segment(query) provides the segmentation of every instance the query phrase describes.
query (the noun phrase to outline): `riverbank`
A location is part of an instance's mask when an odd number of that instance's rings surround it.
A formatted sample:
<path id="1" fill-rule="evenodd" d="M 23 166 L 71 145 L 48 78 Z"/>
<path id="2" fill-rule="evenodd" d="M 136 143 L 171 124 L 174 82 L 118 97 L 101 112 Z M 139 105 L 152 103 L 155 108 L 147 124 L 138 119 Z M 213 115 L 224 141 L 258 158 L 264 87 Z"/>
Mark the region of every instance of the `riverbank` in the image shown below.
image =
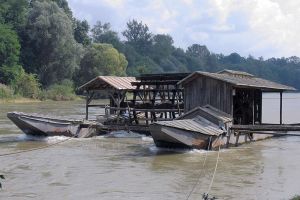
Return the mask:
<path id="1" fill-rule="evenodd" d="M 48 88 L 44 89 L 40 88 L 39 86 L 25 87 L 16 86 L 0 84 L 0 103 L 21 103 L 36 102 L 40 102 L 45 100 L 62 101 L 68 101 L 79 100 L 83 97 L 76 95 L 75 90 L 75 88 L 72 82 L 68 80 L 64 81 L 60 84 L 55 84 Z"/>
<path id="2" fill-rule="evenodd" d="M 21 97 L 5 98 L 0 98 L 0 104 L 9 104 L 13 103 L 17 104 L 28 103 L 38 103 L 46 101 L 58 101 L 56 102 L 63 101 L 77 101 L 85 99 L 81 96 L 74 95 L 74 97 L 72 98 L 65 98 L 57 97 L 57 99 L 37 99 Z"/>
<path id="3" fill-rule="evenodd" d="M 41 102 L 41 100 L 37 99 L 26 98 L 22 97 L 18 97 L 16 98 L 1 98 L 0 100 L 0 104 L 11 103 L 30 103 Z"/>

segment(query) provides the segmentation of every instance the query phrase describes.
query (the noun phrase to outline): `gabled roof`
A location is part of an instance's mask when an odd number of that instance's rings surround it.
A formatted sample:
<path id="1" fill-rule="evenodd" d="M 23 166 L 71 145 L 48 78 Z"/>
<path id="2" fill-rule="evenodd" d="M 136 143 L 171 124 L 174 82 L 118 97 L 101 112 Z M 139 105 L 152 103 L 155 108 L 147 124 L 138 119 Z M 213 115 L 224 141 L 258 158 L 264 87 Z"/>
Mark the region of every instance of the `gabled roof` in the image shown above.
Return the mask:
<path id="1" fill-rule="evenodd" d="M 136 89 L 136 86 L 134 86 L 130 83 L 137 81 L 135 77 L 126 77 L 108 76 L 99 76 L 79 87 L 78 90 L 102 90 L 110 88 L 112 89 L 121 90 L 132 90 Z"/>
<path id="2" fill-rule="evenodd" d="M 244 72 L 229 70 L 223 70 L 223 71 L 216 73 L 205 72 L 201 71 L 197 71 L 193 73 L 179 82 L 178 84 L 185 85 L 199 76 L 204 76 L 212 78 L 218 80 L 226 82 L 233 85 L 234 86 L 242 88 L 255 88 L 265 90 L 275 90 L 273 91 L 280 90 L 284 91 L 291 90 L 296 90 L 295 88 L 281 84 L 264 79 L 255 77 L 251 74 Z"/>

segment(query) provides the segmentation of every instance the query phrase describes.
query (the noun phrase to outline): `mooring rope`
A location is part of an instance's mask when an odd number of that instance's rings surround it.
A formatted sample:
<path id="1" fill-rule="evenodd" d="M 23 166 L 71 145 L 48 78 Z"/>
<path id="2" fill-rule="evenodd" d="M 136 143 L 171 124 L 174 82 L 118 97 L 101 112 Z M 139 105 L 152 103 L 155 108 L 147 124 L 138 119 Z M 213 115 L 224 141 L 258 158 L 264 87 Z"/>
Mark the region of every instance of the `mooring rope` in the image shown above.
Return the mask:
<path id="1" fill-rule="evenodd" d="M 40 147 L 30 149 L 26 150 L 25 150 L 14 152 L 4 154 L 0 154 L 0 157 L 8 156 L 13 155 L 20 154 L 24 153 L 38 150 L 47 148 L 63 143 L 75 137 L 71 137 L 69 138 L 68 138 L 64 140 L 54 143 L 50 144 Z"/>
<path id="2" fill-rule="evenodd" d="M 208 188 L 207 193 L 204 193 L 203 195 L 203 199 L 209 199 L 209 194 L 211 190 L 214 180 L 218 165 L 219 161 L 220 153 L 221 146 L 219 143 L 218 153 L 216 162 L 212 178 L 210 184 Z M 219 142 L 220 137 L 222 137 L 221 135 L 218 139 Z M 215 199 L 215 197 L 211 198 L 214 199 Z"/>
<path id="3" fill-rule="evenodd" d="M 211 137 L 209 137 L 209 141 L 207 150 L 206 151 L 204 160 L 202 164 L 202 167 L 199 174 L 198 179 L 196 183 L 193 187 L 191 191 L 189 193 L 186 199 L 187 200 L 191 197 L 190 196 L 194 193 L 194 191 L 199 184 L 200 184 L 201 180 L 202 172 L 204 172 L 204 168 L 206 163 L 208 153 L 211 143 Z"/>

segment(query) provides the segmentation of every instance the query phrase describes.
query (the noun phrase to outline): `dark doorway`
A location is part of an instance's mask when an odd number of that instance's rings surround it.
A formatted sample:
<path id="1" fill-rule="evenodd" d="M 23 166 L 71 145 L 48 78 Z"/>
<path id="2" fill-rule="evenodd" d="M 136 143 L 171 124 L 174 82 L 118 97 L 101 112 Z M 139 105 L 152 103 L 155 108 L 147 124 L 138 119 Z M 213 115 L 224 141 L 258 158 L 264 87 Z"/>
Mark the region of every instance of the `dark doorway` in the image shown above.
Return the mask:
<path id="1" fill-rule="evenodd" d="M 233 97 L 233 112 L 234 124 L 240 124 L 244 125 L 251 124 L 260 124 L 261 122 L 262 110 L 261 106 L 262 104 L 262 94 L 261 90 L 253 89 L 235 88 L 235 93 Z"/>

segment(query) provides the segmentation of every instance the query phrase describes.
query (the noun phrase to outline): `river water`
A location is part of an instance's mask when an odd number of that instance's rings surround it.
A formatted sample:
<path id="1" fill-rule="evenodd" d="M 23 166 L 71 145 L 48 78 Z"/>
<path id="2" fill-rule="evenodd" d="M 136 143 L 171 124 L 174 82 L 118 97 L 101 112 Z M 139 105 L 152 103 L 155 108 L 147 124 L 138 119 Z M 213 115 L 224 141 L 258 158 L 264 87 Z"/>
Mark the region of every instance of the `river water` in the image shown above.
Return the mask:
<path id="1" fill-rule="evenodd" d="M 71 139 L 63 143 L 47 148 L 15 155 L 0 157 L 0 174 L 4 175 L 6 179 L 2 181 L 3 188 L 0 192 L 0 199 L 82 199 L 91 200 L 106 199 L 167 200 L 172 199 L 185 200 L 199 178 L 199 182 L 189 199 L 202 199 L 202 194 L 208 190 L 216 162 L 217 152 L 208 152 L 197 150 L 177 150 L 156 148 L 151 137 L 142 136 L 133 133 L 129 134 L 118 132 L 109 135 L 85 139 Z M 218 167 L 210 194 L 220 199 L 289 199 L 300 192 L 300 137 L 284 137 L 270 139 L 240 146 L 235 148 L 221 150 Z M 35 148 L 65 140 L 67 137 L 56 137 L 40 138 L 26 136 L 6 118 L 6 112 L 13 111 L 33 112 L 79 119 L 84 118 L 85 102 L 77 101 L 75 102 L 48 102 L 20 104 L 10 104 L 0 105 L 0 154 Z M 283 109 L 284 122 L 300 122 L 300 94 L 284 94 Z M 279 94 L 264 94 L 263 99 L 263 121 L 268 122 L 274 122 L 279 121 Z M 206 156 L 206 165 L 202 168 Z M 97 114 L 97 109 L 91 111 Z"/>

